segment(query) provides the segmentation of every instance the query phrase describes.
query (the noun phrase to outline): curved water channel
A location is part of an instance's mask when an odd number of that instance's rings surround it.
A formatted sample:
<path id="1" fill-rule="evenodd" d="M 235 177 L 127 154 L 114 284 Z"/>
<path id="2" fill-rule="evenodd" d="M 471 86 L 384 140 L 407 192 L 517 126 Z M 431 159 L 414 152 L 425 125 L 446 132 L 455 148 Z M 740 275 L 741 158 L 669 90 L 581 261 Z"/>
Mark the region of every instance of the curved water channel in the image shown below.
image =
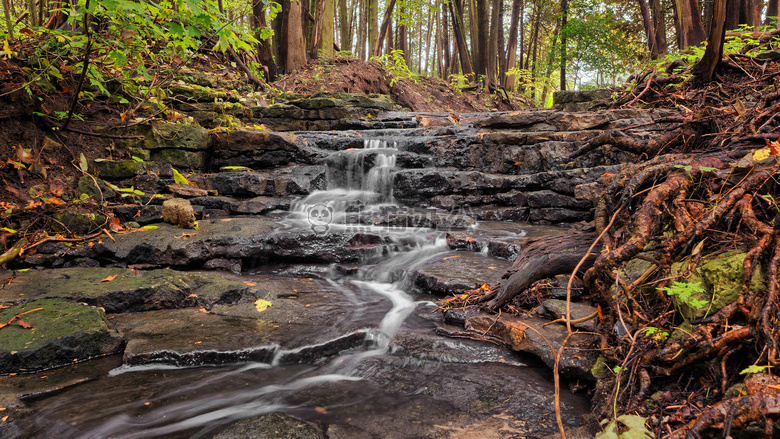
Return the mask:
<path id="1" fill-rule="evenodd" d="M 328 191 L 317 191 L 293 204 L 289 212 L 278 213 L 285 227 L 310 229 L 312 233 L 381 232 L 393 242 L 355 267 L 308 265 L 262 266 L 242 276 L 260 282 L 267 276 L 280 273 L 315 274 L 312 290 L 328 292 L 330 312 L 341 312 L 328 328 L 337 337 L 360 330 L 365 334 L 364 346 L 296 365 L 281 359 L 307 348 L 276 349 L 267 361 L 239 363 L 221 366 L 179 367 L 155 364 L 136 366 L 120 365 L 121 359 L 107 358 L 75 366 L 102 377 L 31 404 L 34 412 L 19 437 L 137 438 L 158 437 L 309 437 L 282 435 L 290 432 L 264 433 L 250 421 L 276 412 L 312 423 L 324 438 L 492 437 L 537 437 L 556 431 L 550 373 L 538 362 L 494 345 L 468 340 L 436 336 L 435 326 L 442 323 L 431 296 L 415 292 L 411 273 L 417 266 L 450 252 L 443 231 L 418 226 L 425 221 L 401 223 L 386 220 L 400 209 L 393 201 L 392 184 L 397 148 L 382 140 L 365 140 L 365 148 L 336 152 L 330 161 L 332 173 Z M 581 424 L 580 415 L 588 411 L 586 399 L 563 390 L 563 415 L 569 427 Z M 235 422 L 250 422 L 248 430 L 235 429 Z M 304 339 L 306 334 L 289 334 Z"/>

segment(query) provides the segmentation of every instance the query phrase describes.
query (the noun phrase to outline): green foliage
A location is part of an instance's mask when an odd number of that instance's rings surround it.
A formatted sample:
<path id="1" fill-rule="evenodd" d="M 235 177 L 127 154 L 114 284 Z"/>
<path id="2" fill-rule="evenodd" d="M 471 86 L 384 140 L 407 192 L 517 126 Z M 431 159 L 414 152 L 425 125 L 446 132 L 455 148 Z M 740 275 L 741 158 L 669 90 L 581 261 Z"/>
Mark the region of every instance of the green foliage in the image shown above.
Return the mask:
<path id="1" fill-rule="evenodd" d="M 669 337 L 669 333 L 658 328 L 654 327 L 647 327 L 641 332 L 645 335 L 648 336 L 655 342 L 660 344 L 664 342 Z"/>
<path id="2" fill-rule="evenodd" d="M 763 373 L 772 368 L 772 366 L 768 365 L 761 366 L 755 365 L 751 365 L 741 371 L 740 375 L 752 374 Z"/>
<path id="3" fill-rule="evenodd" d="M 403 50 L 395 49 L 389 54 L 371 58 L 372 61 L 377 61 L 383 64 L 390 72 L 395 77 L 391 79 L 391 87 L 399 79 L 409 79 L 416 82 L 419 80 L 419 76 L 410 70 L 407 64 Z"/>
<path id="4" fill-rule="evenodd" d="M 705 292 L 705 290 L 700 283 L 676 282 L 669 287 L 662 287 L 657 289 L 664 292 L 669 296 L 674 298 L 678 307 L 684 305 L 692 309 L 701 309 L 706 306 L 709 302 L 701 299 L 697 299 L 696 296 L 699 293 Z"/>
<path id="5" fill-rule="evenodd" d="M 604 431 L 596 434 L 595 439 L 648 439 L 653 437 L 652 432 L 645 427 L 646 419 L 638 415 L 622 415 L 611 421 L 604 427 Z"/>
<path id="6" fill-rule="evenodd" d="M 192 183 L 177 170 L 174 167 L 173 172 L 174 178 L 174 182 L 177 184 L 191 185 Z"/>

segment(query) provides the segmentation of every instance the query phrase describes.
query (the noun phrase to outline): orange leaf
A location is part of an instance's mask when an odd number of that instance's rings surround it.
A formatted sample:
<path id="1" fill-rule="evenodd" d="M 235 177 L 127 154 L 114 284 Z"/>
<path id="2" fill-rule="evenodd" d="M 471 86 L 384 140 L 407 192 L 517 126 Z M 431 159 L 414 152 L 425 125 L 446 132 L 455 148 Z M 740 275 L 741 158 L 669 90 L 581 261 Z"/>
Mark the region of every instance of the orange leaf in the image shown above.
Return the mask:
<path id="1" fill-rule="evenodd" d="M 776 140 L 777 141 L 767 141 L 767 145 L 770 149 L 771 156 L 775 156 L 780 155 L 780 141 Z"/>
<path id="2" fill-rule="evenodd" d="M 110 231 L 116 232 L 118 231 L 122 231 L 127 230 L 120 223 L 120 222 L 119 218 L 115 217 L 113 217 L 110 222 L 109 225 Z"/>
<path id="3" fill-rule="evenodd" d="M 34 33 L 31 29 L 27 28 L 24 28 L 18 31 L 21 34 L 29 36 L 33 36 L 35 35 Z"/>
<path id="4" fill-rule="evenodd" d="M 23 328 L 28 329 L 32 328 L 32 325 L 24 321 L 20 318 L 18 318 L 16 319 L 20 327 L 21 326 Z"/>
<path id="5" fill-rule="evenodd" d="M 209 311 L 208 310 L 204 308 L 200 308 L 198 311 L 202 313 L 209 313 Z"/>
<path id="6" fill-rule="evenodd" d="M 0 323 L 0 329 L 5 328 L 3 327 L 8 326 L 8 323 Z"/>
<path id="7" fill-rule="evenodd" d="M 247 281 L 245 281 L 241 282 L 249 286 L 256 286 L 256 283 L 251 282 Z"/>
<path id="8" fill-rule="evenodd" d="M 46 204 L 55 205 L 62 205 L 67 204 L 59 198 L 57 197 L 51 197 L 46 200 Z"/>
<path id="9" fill-rule="evenodd" d="M 5 422 L 6 422 L 6 420 L 10 417 L 7 415 L 3 417 L 0 420 L 0 421 Z"/>
<path id="10" fill-rule="evenodd" d="M 117 275 L 112 275 L 114 276 L 109 276 L 99 282 L 109 282 L 115 280 L 117 277 Z"/>
<path id="11" fill-rule="evenodd" d="M 316 407 L 315 410 L 317 412 L 323 414 L 327 413 L 327 409 L 323 407 Z"/>

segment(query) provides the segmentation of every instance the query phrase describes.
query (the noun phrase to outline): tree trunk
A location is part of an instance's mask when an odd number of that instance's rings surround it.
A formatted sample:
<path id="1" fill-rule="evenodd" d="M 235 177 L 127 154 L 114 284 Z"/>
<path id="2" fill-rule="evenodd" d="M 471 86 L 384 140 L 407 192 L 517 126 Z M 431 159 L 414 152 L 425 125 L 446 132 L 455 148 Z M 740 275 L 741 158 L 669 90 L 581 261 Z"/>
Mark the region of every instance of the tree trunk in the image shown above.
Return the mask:
<path id="1" fill-rule="evenodd" d="M 301 20 L 301 4 L 294 0 L 282 0 L 282 11 L 283 15 L 282 24 L 282 40 L 281 44 L 285 52 L 283 57 L 284 63 L 282 67 L 285 73 L 291 73 L 303 67 L 306 63 L 306 57 L 302 23 Z"/>
<path id="2" fill-rule="evenodd" d="M 769 0 L 766 7 L 766 17 L 763 25 L 773 25 L 778 26 L 777 18 L 780 14 L 780 0 Z M 773 21 L 773 16 L 774 18 L 775 21 Z"/>
<path id="3" fill-rule="evenodd" d="M 409 66 L 410 53 L 408 45 L 408 40 L 407 33 L 408 29 L 403 20 L 401 20 L 397 25 L 398 32 L 398 36 L 396 44 L 399 50 L 403 51 L 403 57 L 406 65 Z M 406 11 L 405 6 L 400 9 L 401 16 L 404 16 Z"/>
<path id="4" fill-rule="evenodd" d="M 653 60 L 657 57 L 657 53 L 655 31 L 653 23 L 650 14 L 650 9 L 647 3 L 647 0 L 637 0 L 639 5 L 640 11 L 642 18 L 643 26 L 645 31 L 647 43 L 647 48 Z"/>
<path id="5" fill-rule="evenodd" d="M 488 50 L 489 38 L 489 29 L 488 0 L 475 0 L 476 4 L 476 17 L 478 25 L 477 34 L 477 44 L 473 49 L 475 61 L 475 68 L 477 75 L 483 75 L 487 76 Z"/>
<path id="6" fill-rule="evenodd" d="M 442 7 L 442 18 L 441 22 L 442 26 L 442 37 L 441 41 L 442 47 L 442 76 L 445 80 L 449 76 L 450 72 L 450 53 L 449 46 L 450 48 L 449 35 L 448 23 L 447 14 L 447 9 Z"/>
<path id="7" fill-rule="evenodd" d="M 8 0 L 2 0 L 3 9 L 4 13 L 4 17 L 6 21 L 8 39 L 9 41 L 13 39 L 13 21 L 11 20 L 10 1 Z"/>
<path id="8" fill-rule="evenodd" d="M 383 20 L 379 30 L 378 40 L 377 38 L 376 44 L 372 49 L 373 56 L 380 56 L 382 53 L 382 47 L 385 40 L 386 35 L 388 35 L 388 28 L 390 24 L 392 17 L 392 12 L 395 4 L 395 0 L 389 0 L 387 8 L 385 12 Z"/>
<path id="9" fill-rule="evenodd" d="M 367 0 L 367 18 L 368 40 L 368 50 L 371 51 L 375 46 L 377 41 L 378 35 L 378 0 Z"/>
<path id="10" fill-rule="evenodd" d="M 678 34 L 680 37 L 680 50 L 684 50 L 691 46 L 696 46 L 705 40 L 705 35 L 697 0 L 676 0 L 678 19 Z"/>
<path id="11" fill-rule="evenodd" d="M 707 47 L 704 55 L 700 61 L 694 67 L 692 72 L 698 80 L 705 82 L 712 81 L 714 71 L 717 65 L 721 60 L 723 52 L 723 44 L 725 36 L 726 6 L 727 0 L 715 0 L 713 7 L 713 20 L 707 42 Z"/>
<path id="12" fill-rule="evenodd" d="M 668 44 L 666 36 L 666 21 L 661 5 L 660 0 L 650 0 L 650 6 L 652 13 L 655 39 L 656 39 L 655 45 L 658 55 L 668 52 Z"/>
<path id="13" fill-rule="evenodd" d="M 322 43 L 320 48 L 326 57 L 331 57 L 335 56 L 335 29 L 334 25 L 335 19 L 335 0 L 326 0 L 322 21 Z"/>
<path id="14" fill-rule="evenodd" d="M 554 71 L 554 64 L 555 56 L 554 51 L 550 50 L 548 57 L 548 62 L 547 69 L 545 74 L 545 78 L 549 78 L 553 75 Z M 541 96 L 542 101 L 542 105 L 545 106 L 547 101 L 547 96 L 551 89 L 549 81 L 545 81 L 545 84 Z M 557 24 L 553 33 L 551 47 L 554 47 L 557 43 L 558 38 L 559 34 L 559 27 Z"/>
<path id="15" fill-rule="evenodd" d="M 269 40 L 261 38 L 261 33 L 263 29 L 267 28 L 265 5 L 262 0 L 254 0 L 252 5 L 255 31 L 255 37 L 259 42 L 257 50 L 258 56 L 258 61 L 265 67 L 266 79 L 269 83 L 275 81 L 277 68 L 273 57 L 272 48 Z"/>
<path id="16" fill-rule="evenodd" d="M 566 27 L 568 16 L 568 0 L 561 0 L 561 55 L 560 78 L 560 88 L 562 91 L 566 90 L 566 71 L 567 49 Z"/>
<path id="17" fill-rule="evenodd" d="M 315 8 L 315 19 L 313 25 L 310 39 L 309 56 L 310 59 L 318 59 L 319 55 L 319 51 L 322 41 L 322 37 L 324 16 L 325 4 L 327 0 L 317 0 Z"/>
<path id="18" fill-rule="evenodd" d="M 452 18 L 454 34 L 460 58 L 462 74 L 472 80 L 474 71 L 472 65 L 471 56 L 466 45 L 465 36 L 463 32 L 464 28 L 462 19 L 463 15 L 462 10 L 458 10 L 458 2 L 454 1 L 450 1 L 449 6 Z"/>
<path id="19" fill-rule="evenodd" d="M 351 52 L 350 21 L 348 18 L 347 0 L 338 0 L 339 35 L 340 37 L 339 41 L 341 50 L 344 51 Z"/>
<path id="20" fill-rule="evenodd" d="M 523 0 L 513 0 L 508 39 L 508 46 L 504 56 L 506 69 L 507 71 L 515 67 L 516 61 L 518 38 L 518 28 L 521 12 L 523 8 Z M 509 91 L 514 90 L 515 75 L 504 75 L 502 78 L 504 88 Z"/>
<path id="21" fill-rule="evenodd" d="M 502 24 L 500 11 L 501 7 L 500 4 L 502 0 L 493 0 L 490 26 L 490 30 L 485 60 L 486 64 L 486 89 L 492 93 L 498 88 L 497 67 L 497 61 L 499 52 L 498 48 L 499 28 Z"/>

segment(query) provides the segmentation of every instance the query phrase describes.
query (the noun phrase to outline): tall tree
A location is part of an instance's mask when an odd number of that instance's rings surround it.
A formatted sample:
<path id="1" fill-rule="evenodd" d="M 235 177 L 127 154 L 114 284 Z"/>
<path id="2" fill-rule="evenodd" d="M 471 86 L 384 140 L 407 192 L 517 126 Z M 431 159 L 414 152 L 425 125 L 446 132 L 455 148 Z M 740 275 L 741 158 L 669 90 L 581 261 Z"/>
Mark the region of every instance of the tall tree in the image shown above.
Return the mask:
<path id="1" fill-rule="evenodd" d="M 477 27 L 476 44 L 472 49 L 474 53 L 475 62 L 475 69 L 477 74 L 487 76 L 488 50 L 489 26 L 488 0 L 475 0 L 476 12 L 476 19 L 479 24 Z"/>
<path id="2" fill-rule="evenodd" d="M 504 56 L 506 60 L 505 64 L 507 70 L 514 68 L 516 63 L 517 50 L 519 26 L 523 8 L 523 0 L 513 0 L 512 5 L 512 10 L 510 20 L 510 26 L 508 38 L 508 44 L 506 52 Z M 510 91 L 514 89 L 515 75 L 505 75 L 501 78 L 504 88 Z"/>
<path id="3" fill-rule="evenodd" d="M 714 0 L 712 23 L 708 37 L 705 53 L 701 60 L 696 64 L 692 70 L 697 79 L 704 82 L 708 82 L 712 81 L 715 69 L 721 61 L 723 52 L 723 44 L 725 37 L 727 9 L 727 0 Z"/>
<path id="4" fill-rule="evenodd" d="M 373 56 L 378 56 L 382 54 L 382 48 L 385 38 L 388 33 L 388 29 L 390 25 L 392 18 L 392 14 L 395 3 L 395 0 L 389 0 L 384 16 L 382 23 L 379 30 L 379 34 L 375 45 L 372 49 Z"/>
<path id="5" fill-rule="evenodd" d="M 351 21 L 349 18 L 347 4 L 347 0 L 338 0 L 338 9 L 340 45 L 340 49 L 351 53 Z"/>
<path id="6" fill-rule="evenodd" d="M 281 67 L 283 72 L 288 73 L 298 70 L 306 64 L 306 56 L 301 15 L 301 4 L 295 0 L 282 0 L 281 38 L 279 46 L 282 63 Z"/>
<path id="7" fill-rule="evenodd" d="M 462 74 L 473 79 L 473 70 L 471 56 L 469 52 L 464 33 L 463 16 L 463 2 L 453 0 L 449 2 L 449 8 L 453 23 L 453 29 L 459 54 L 459 58 L 461 63 L 461 70 Z"/>
<path id="8" fill-rule="evenodd" d="M 684 50 L 691 46 L 696 46 L 705 40 L 705 34 L 703 25 L 697 0 L 675 0 L 677 11 L 677 16 L 678 42 L 680 50 Z"/>
<path id="9" fill-rule="evenodd" d="M 780 0 L 768 0 L 766 8 L 765 19 L 764 24 L 767 25 L 778 24 L 776 20 L 780 14 Z"/>
<path id="10" fill-rule="evenodd" d="M 503 25 L 500 12 L 501 8 L 500 4 L 502 0 L 493 0 L 491 12 L 490 30 L 487 49 L 485 55 L 485 61 L 486 89 L 491 92 L 495 91 L 499 86 L 497 78 L 497 63 L 499 52 L 498 45 L 499 33 L 499 28 Z"/>
<path id="11" fill-rule="evenodd" d="M 368 45 L 369 51 L 375 47 L 378 36 L 378 0 L 366 0 L 367 6 L 367 17 L 366 15 L 368 34 Z"/>
<path id="12" fill-rule="evenodd" d="M 637 0 L 639 6 L 646 37 L 648 50 L 650 53 L 652 58 L 656 58 L 658 54 L 656 45 L 655 28 L 650 13 L 650 9 L 647 3 L 647 0 Z"/>
<path id="13" fill-rule="evenodd" d="M 321 50 L 326 57 L 333 57 L 335 54 L 334 45 L 335 47 L 335 26 L 334 28 L 335 20 L 335 0 L 326 0 L 323 12 L 322 25 L 322 37 Z"/>
<path id="14" fill-rule="evenodd" d="M 655 47 L 658 54 L 668 53 L 668 44 L 666 34 L 667 29 L 666 26 L 666 21 L 664 12 L 661 6 L 661 0 L 650 0 L 650 7 L 652 14 L 654 29 L 654 34 L 656 42 Z"/>
<path id="15" fill-rule="evenodd" d="M 560 90 L 566 90 L 566 75 L 567 47 L 566 28 L 568 17 L 568 0 L 561 0 L 561 55 L 560 78 Z"/>
<path id="16" fill-rule="evenodd" d="M 262 33 L 268 26 L 266 19 L 266 6 L 263 0 L 253 0 L 252 6 L 255 32 L 256 38 L 259 42 L 257 50 L 258 60 L 265 68 L 266 78 L 269 82 L 275 81 L 277 68 L 274 59 L 271 45 L 270 38 L 263 38 Z"/>

